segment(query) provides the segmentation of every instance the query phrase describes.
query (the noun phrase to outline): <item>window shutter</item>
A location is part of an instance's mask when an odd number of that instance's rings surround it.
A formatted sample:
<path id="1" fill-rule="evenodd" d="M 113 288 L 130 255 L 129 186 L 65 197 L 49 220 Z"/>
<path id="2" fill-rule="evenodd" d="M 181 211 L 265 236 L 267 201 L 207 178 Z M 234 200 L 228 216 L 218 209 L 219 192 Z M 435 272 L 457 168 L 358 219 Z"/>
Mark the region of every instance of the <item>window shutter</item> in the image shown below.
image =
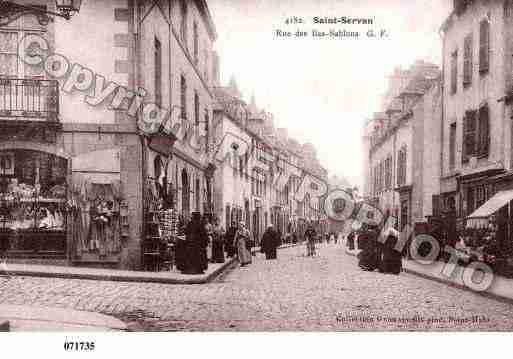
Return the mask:
<path id="1" fill-rule="evenodd" d="M 490 25 L 487 19 L 480 22 L 480 37 L 479 60 L 479 70 L 482 74 L 489 70 L 489 53 L 490 31 Z"/>
<path id="2" fill-rule="evenodd" d="M 432 215 L 435 217 L 439 217 L 440 215 L 440 195 L 432 195 Z"/>
<path id="3" fill-rule="evenodd" d="M 475 155 L 476 151 L 476 123 L 475 118 L 476 116 L 475 111 L 467 111 L 463 123 L 464 127 L 463 130 L 464 130 L 462 158 L 462 162 L 467 162 L 470 156 Z"/>
<path id="4" fill-rule="evenodd" d="M 451 56 L 451 93 L 453 94 L 457 92 L 457 72 L 458 52 L 454 51 Z"/>
<path id="5" fill-rule="evenodd" d="M 465 37 L 464 42 L 464 58 L 463 81 L 463 85 L 466 86 L 470 85 L 472 81 L 472 35 L 470 34 Z"/>
<path id="6" fill-rule="evenodd" d="M 480 156 L 488 156 L 489 150 L 489 144 L 490 140 L 489 135 L 489 110 L 487 105 L 485 105 L 480 108 L 479 113 L 479 127 L 478 131 L 479 139 L 479 146 L 478 150 Z"/>

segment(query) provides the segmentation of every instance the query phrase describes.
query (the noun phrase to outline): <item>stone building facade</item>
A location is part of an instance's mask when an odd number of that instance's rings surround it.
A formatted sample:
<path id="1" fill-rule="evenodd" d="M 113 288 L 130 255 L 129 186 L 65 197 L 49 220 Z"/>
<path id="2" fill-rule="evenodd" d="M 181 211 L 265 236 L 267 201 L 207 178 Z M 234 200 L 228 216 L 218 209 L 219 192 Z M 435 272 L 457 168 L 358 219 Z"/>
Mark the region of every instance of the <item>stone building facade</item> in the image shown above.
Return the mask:
<path id="1" fill-rule="evenodd" d="M 385 107 L 385 112 L 376 112 L 364 130 L 364 149 L 368 150 L 365 154 L 368 177 L 365 176 L 364 197 L 384 211 L 398 217 L 400 227 L 426 221 L 426 216 L 432 215 L 432 193 L 438 193 L 439 153 L 435 150 L 440 142 L 439 131 L 433 131 L 440 123 L 441 94 L 439 84 L 440 72 L 435 65 L 418 60 L 409 70 L 396 70 L 391 82 L 389 92 L 396 94 Z M 404 81 L 404 76 L 409 76 L 409 81 Z"/>
<path id="2" fill-rule="evenodd" d="M 499 188 L 508 187 L 509 176 L 512 166 L 512 140 L 511 113 L 512 66 L 511 57 L 513 50 L 511 40 L 513 28 L 513 5 L 511 1 L 455 1 L 453 10 L 442 27 L 443 42 L 444 92 L 442 139 L 443 145 L 440 208 L 445 209 L 452 207 L 460 219 L 465 218 L 495 193 Z"/>
<path id="3" fill-rule="evenodd" d="M 142 263 L 142 244 L 147 232 L 146 224 L 152 200 L 162 195 L 156 188 L 165 187 L 167 204 L 180 214 L 185 222 L 192 211 L 212 212 L 213 168 L 209 159 L 213 100 L 212 89 L 216 64 L 213 49 L 216 33 L 206 2 L 189 0 L 166 2 L 123 0 L 108 1 L 91 0 L 83 3 L 80 12 L 68 21 L 58 18 L 51 20 L 30 12 L 0 27 L 0 89 L 10 101 L 0 101 L 2 188 L 6 199 L 21 194 L 26 197 L 22 202 L 34 203 L 33 208 L 22 207 L 27 214 L 37 208 L 38 215 L 32 227 L 23 220 L 13 219 L 13 213 L 2 213 L 2 235 L 10 237 L 14 227 L 27 226 L 23 240 L 8 240 L 7 255 L 61 264 L 138 269 Z M 60 55 L 45 68 L 27 65 L 15 52 L 16 44 L 27 34 L 36 35 L 45 40 L 34 42 L 36 52 Z M 51 235 L 52 240 L 43 246 L 31 246 L 31 239 Z M 149 131 L 146 125 L 140 125 L 150 111 L 150 119 L 162 124 Z M 40 0 L 29 4 L 54 10 L 55 2 Z M 24 44 L 23 50 L 31 57 L 33 44 Z M 10 90 L 22 87 L 23 91 L 16 95 Z M 58 198 L 50 196 L 51 190 L 62 195 Z M 179 124 L 176 132 L 168 129 Z"/>

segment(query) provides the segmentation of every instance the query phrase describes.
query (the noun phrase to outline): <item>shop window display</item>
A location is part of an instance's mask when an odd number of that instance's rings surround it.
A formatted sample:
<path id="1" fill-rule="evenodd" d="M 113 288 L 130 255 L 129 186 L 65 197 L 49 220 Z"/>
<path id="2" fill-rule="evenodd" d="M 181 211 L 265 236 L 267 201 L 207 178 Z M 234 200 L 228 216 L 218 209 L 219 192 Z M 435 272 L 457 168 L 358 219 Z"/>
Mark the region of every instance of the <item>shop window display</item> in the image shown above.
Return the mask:
<path id="1" fill-rule="evenodd" d="M 48 153 L 29 150 L 0 151 L 0 241 L 2 241 L 2 249 L 24 255 L 29 255 L 39 253 L 50 255 L 64 255 L 66 250 L 66 200 L 67 186 L 66 182 L 67 170 L 67 160 Z"/>

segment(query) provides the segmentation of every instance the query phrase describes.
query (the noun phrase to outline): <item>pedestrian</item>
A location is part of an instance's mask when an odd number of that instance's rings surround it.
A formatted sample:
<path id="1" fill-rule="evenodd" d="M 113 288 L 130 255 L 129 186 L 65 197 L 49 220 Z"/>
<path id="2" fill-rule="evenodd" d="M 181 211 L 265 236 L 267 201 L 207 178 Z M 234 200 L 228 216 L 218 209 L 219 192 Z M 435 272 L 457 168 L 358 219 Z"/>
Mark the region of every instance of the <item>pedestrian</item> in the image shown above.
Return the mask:
<path id="1" fill-rule="evenodd" d="M 311 224 L 309 224 L 305 232 L 305 237 L 307 241 L 307 256 L 311 256 L 315 255 L 315 243 L 317 235 L 315 231 L 315 230 Z"/>
<path id="2" fill-rule="evenodd" d="M 237 231 L 237 227 L 235 221 L 232 221 L 231 225 L 227 231 L 227 232 L 225 236 L 225 248 L 228 257 L 234 257 L 236 252 L 236 248 L 234 247 L 235 235 Z"/>
<path id="3" fill-rule="evenodd" d="M 249 231 L 245 228 L 245 224 L 241 221 L 237 230 L 234 241 L 234 246 L 237 250 L 237 257 L 241 267 L 245 266 L 252 262 L 251 254 L 248 248 L 248 243 L 250 239 Z"/>
<path id="4" fill-rule="evenodd" d="M 358 236 L 361 246 L 361 251 L 358 255 L 359 260 L 358 264 L 360 268 L 366 271 L 374 271 L 378 266 L 376 250 L 377 232 L 374 227 L 367 224 L 362 224 L 362 233 Z"/>
<path id="5" fill-rule="evenodd" d="M 213 226 L 211 222 L 211 217 L 208 215 L 204 215 L 203 218 L 204 225 L 205 227 L 205 231 L 207 235 L 208 240 L 207 245 L 207 257 L 211 263 L 212 262 L 213 262 L 212 248 L 213 244 Z"/>
<path id="6" fill-rule="evenodd" d="M 355 233 L 356 232 L 352 231 L 348 234 L 347 239 L 347 245 L 349 249 L 351 251 L 355 249 Z"/>
<path id="7" fill-rule="evenodd" d="M 265 253 L 267 261 L 268 260 L 277 258 L 277 247 L 281 244 L 277 233 L 274 229 L 272 225 L 269 226 L 264 233 L 262 238 L 261 245 L 261 252 Z"/>
<path id="8" fill-rule="evenodd" d="M 336 245 L 336 239 L 335 234 L 334 232 L 330 232 L 329 242 L 334 242 Z"/>
<path id="9" fill-rule="evenodd" d="M 186 228 L 186 238 L 183 268 L 182 272 L 185 274 L 203 274 L 208 267 L 208 262 L 206 250 L 208 243 L 207 234 L 205 230 L 205 226 L 202 222 L 201 214 L 198 212 L 193 212 L 191 221 L 188 224 Z"/>
<path id="10" fill-rule="evenodd" d="M 224 229 L 220 224 L 218 218 L 215 218 L 214 221 L 213 232 L 212 255 L 212 262 L 217 263 L 225 263 L 224 252 L 224 248 L 225 233 Z"/>
<path id="11" fill-rule="evenodd" d="M 385 235 L 386 239 L 383 245 L 382 269 L 383 273 L 396 274 L 400 274 L 402 266 L 402 254 L 400 250 L 396 249 L 397 242 L 399 237 L 399 232 L 393 228 L 389 228 Z"/>

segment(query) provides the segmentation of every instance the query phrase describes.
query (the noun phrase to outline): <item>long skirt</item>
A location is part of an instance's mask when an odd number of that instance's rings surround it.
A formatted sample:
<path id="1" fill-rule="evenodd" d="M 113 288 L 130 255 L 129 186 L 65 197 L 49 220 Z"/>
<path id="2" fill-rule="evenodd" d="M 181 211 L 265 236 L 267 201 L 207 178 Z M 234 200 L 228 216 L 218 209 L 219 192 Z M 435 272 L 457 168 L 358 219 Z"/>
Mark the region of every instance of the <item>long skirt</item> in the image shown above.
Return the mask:
<path id="1" fill-rule="evenodd" d="M 268 260 L 277 259 L 277 251 L 276 247 L 272 248 L 267 248 L 265 251 L 267 261 Z"/>
<path id="2" fill-rule="evenodd" d="M 401 253 L 389 248 L 385 248 L 383 252 L 383 263 L 382 268 L 384 273 L 399 274 L 401 270 L 402 266 L 402 258 Z"/>
<path id="3" fill-rule="evenodd" d="M 252 262 L 250 251 L 247 249 L 246 244 L 243 238 L 242 238 L 237 241 L 237 251 L 238 259 L 241 265 L 246 265 Z"/>
<path id="4" fill-rule="evenodd" d="M 225 261 L 224 253 L 223 242 L 218 241 L 214 241 L 212 245 L 212 262 L 217 263 L 224 263 Z"/>
<path id="5" fill-rule="evenodd" d="M 358 255 L 359 262 L 358 263 L 359 267 L 367 271 L 374 271 L 378 266 L 376 252 L 373 250 L 362 250 Z"/>

